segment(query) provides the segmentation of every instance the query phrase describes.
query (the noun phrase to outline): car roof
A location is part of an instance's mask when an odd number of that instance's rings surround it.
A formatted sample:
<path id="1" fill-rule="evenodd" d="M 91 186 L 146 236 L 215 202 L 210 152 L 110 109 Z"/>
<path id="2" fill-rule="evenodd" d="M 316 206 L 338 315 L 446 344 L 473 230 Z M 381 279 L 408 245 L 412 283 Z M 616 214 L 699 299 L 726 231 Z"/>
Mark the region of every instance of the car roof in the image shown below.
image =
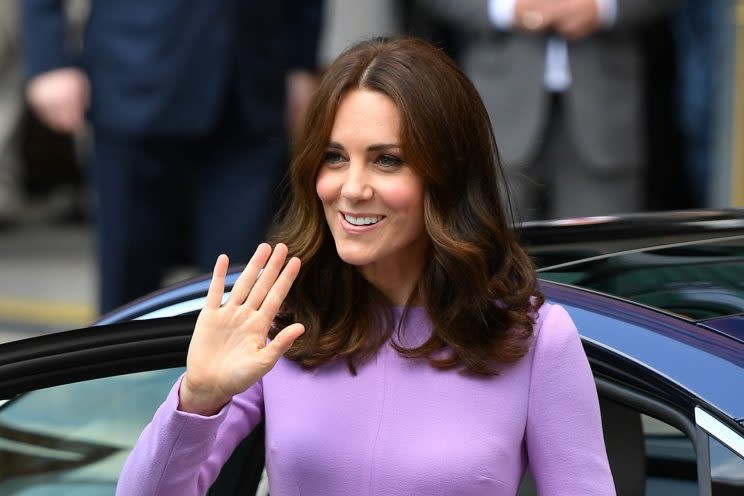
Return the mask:
<path id="1" fill-rule="evenodd" d="M 638 213 L 525 222 L 517 225 L 516 230 L 522 244 L 535 257 L 539 267 L 547 267 L 600 255 L 622 252 L 629 250 L 725 236 L 744 235 L 744 209 L 740 208 L 714 209 Z"/>
<path id="2" fill-rule="evenodd" d="M 711 328 L 717 328 L 716 319 L 726 318 L 744 313 L 744 209 L 657 212 L 524 223 L 519 228 L 520 238 L 538 267 L 541 279 L 571 284 L 650 306 L 698 322 L 706 320 Z M 731 329 L 730 322 L 724 329 Z"/>
<path id="3" fill-rule="evenodd" d="M 695 322 L 709 321 L 744 314 L 744 234 L 697 240 L 600 255 L 547 267 L 540 269 L 540 279 L 566 283 L 636 302 L 665 311 Z"/>

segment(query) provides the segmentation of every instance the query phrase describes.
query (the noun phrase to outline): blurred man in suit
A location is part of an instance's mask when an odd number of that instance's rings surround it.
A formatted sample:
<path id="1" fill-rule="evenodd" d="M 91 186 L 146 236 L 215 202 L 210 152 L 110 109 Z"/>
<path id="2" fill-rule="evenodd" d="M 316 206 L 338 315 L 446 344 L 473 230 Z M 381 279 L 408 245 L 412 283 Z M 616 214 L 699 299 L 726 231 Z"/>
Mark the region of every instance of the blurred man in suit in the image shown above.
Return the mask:
<path id="1" fill-rule="evenodd" d="M 460 48 L 461 64 L 481 92 L 490 114 L 497 143 L 508 174 L 513 201 L 523 219 L 594 215 L 640 210 L 643 206 L 644 125 L 643 108 L 643 63 L 638 30 L 646 21 L 669 12 L 677 2 L 670 0 L 420 0 L 421 4 L 463 30 L 465 44 Z"/>
<path id="2" fill-rule="evenodd" d="M 101 311 L 106 311 L 158 287 L 176 252 L 186 251 L 202 270 L 209 271 L 218 253 L 228 253 L 235 262 L 244 262 L 262 239 L 275 207 L 275 189 L 286 168 L 287 148 L 286 129 L 295 125 L 313 89 L 316 49 L 322 8 L 320 0 L 275 0 L 269 3 L 244 0 L 214 0 L 203 2 L 180 0 L 94 0 L 91 4 L 82 53 L 70 53 L 66 48 L 63 18 L 64 0 L 22 0 L 27 62 L 27 97 L 33 109 L 52 129 L 74 133 L 89 119 L 93 133 L 92 177 L 95 191 L 101 285 Z M 181 235 L 186 224 L 190 236 Z"/>

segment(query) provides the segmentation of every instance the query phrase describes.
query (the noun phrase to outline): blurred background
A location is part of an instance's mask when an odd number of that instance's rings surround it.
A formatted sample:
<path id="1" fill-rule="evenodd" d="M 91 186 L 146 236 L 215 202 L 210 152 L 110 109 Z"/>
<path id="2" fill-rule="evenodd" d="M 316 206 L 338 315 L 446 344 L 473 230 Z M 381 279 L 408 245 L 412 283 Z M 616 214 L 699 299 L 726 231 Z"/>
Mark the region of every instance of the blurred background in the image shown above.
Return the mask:
<path id="1" fill-rule="evenodd" d="M 515 194 L 522 220 L 632 212 L 744 206 L 744 0 L 637 1 L 631 0 L 542 0 L 566 8 L 541 7 L 541 0 L 492 1 L 487 11 L 476 10 L 486 2 L 395 0 L 328 0 L 311 4 L 318 32 L 310 35 L 314 42 L 303 44 L 315 63 L 302 65 L 302 72 L 288 70 L 285 115 L 287 149 L 317 77 L 347 45 L 370 36 L 408 34 L 428 39 L 449 53 L 477 85 L 488 108 L 508 174 L 516 185 L 526 176 L 533 191 Z M 105 81 L 87 40 L 110 9 L 108 0 L 0 0 L 0 342 L 91 324 L 106 309 L 101 303 L 100 205 L 91 165 L 96 144 L 111 128 L 102 122 L 101 81 Z M 169 284 L 204 271 L 186 246 L 192 219 L 175 205 L 176 216 L 168 222 L 170 247 L 158 285 Z M 565 208 L 560 183 L 606 186 L 605 204 Z M 222 135 L 235 135 L 237 141 L 256 139 L 233 130 L 251 126 L 229 124 L 212 128 L 207 137 L 186 133 L 178 143 L 198 141 L 201 146 L 223 149 Z M 271 45 L 272 39 L 240 42 L 240 36 L 230 62 Z M 602 171 L 579 179 L 554 164 L 571 162 Z M 243 87 L 237 84 L 221 104 L 223 115 L 231 115 Z M 77 76 L 41 86 L 42 77 L 70 67 Z M 132 1 L 131 14 L 145 18 L 159 15 Z M 137 138 L 154 141 L 175 139 L 171 131 Z M 208 75 L 194 68 L 194 81 L 206 80 Z M 164 188 L 175 176 L 158 177 Z M 237 22 L 223 14 L 213 22 Z M 127 231 L 127 226 L 108 226 L 108 230 Z M 179 86 L 183 81 L 165 81 L 164 85 Z M 529 84 L 520 83 L 516 77 L 532 78 Z M 516 111 L 507 110 L 511 101 L 517 101 Z M 57 17 L 41 17 L 56 9 Z M 223 0 L 227 6 L 243 0 Z M 185 117 L 199 122 L 200 114 Z"/>

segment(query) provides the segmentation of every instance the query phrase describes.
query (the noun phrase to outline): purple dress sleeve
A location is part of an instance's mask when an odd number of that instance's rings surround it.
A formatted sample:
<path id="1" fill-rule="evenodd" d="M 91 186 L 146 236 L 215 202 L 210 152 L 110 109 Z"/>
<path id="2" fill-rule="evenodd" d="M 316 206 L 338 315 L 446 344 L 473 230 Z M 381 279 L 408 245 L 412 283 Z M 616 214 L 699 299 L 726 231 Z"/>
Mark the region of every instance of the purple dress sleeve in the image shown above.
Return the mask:
<path id="1" fill-rule="evenodd" d="M 575 325 L 566 311 L 556 304 L 549 311 L 536 337 L 530 386 L 526 431 L 526 440 L 530 467 L 538 489 L 538 494 L 556 496 L 592 495 L 597 496 L 616 495 L 604 444 L 600 412 L 595 383 Z"/>
<path id="2" fill-rule="evenodd" d="M 182 376 L 172 388 L 164 403 L 159 407 L 153 419 L 143 431 L 124 465 L 118 482 L 116 494 L 120 496 L 140 496 L 174 495 L 185 496 L 205 494 L 218 475 L 221 468 L 238 444 L 261 420 L 263 413 L 262 383 L 258 382 L 242 394 L 236 396 L 216 415 L 208 417 L 177 411 Z"/>

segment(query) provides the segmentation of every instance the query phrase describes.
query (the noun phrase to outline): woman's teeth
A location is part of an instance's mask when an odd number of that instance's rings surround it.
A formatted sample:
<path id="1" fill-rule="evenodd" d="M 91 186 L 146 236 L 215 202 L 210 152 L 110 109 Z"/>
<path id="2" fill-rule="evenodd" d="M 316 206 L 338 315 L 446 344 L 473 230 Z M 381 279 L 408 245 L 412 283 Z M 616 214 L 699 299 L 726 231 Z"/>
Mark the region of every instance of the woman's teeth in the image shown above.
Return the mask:
<path id="1" fill-rule="evenodd" d="M 353 225 L 368 225 L 375 224 L 381 220 L 383 216 L 363 217 L 355 217 L 344 213 L 344 217 L 347 222 Z"/>

